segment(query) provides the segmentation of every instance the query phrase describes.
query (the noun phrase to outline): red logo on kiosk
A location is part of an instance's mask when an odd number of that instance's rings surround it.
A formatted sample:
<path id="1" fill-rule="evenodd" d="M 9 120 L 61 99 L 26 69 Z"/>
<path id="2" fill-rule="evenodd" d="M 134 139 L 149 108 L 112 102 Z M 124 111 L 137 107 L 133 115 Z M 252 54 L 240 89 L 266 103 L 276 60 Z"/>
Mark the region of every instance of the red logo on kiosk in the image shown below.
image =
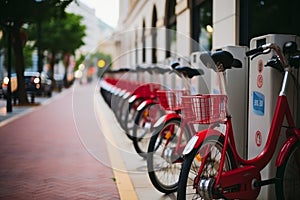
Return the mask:
<path id="1" fill-rule="evenodd" d="M 258 74 L 257 79 L 257 87 L 260 88 L 263 86 L 263 76 L 260 74 Z"/>
<path id="2" fill-rule="evenodd" d="M 258 131 L 260 130 L 256 131 L 255 137 L 255 141 L 257 146 L 260 147 L 262 143 L 262 136 L 260 131 Z"/>
<path id="3" fill-rule="evenodd" d="M 258 61 L 258 66 L 257 64 L 258 70 L 259 71 L 257 72 L 262 73 L 264 67 L 263 60 L 261 59 L 259 60 Z"/>
<path id="4" fill-rule="evenodd" d="M 260 88 L 263 86 L 263 78 L 262 73 L 264 66 L 263 61 L 261 58 L 259 61 L 258 59 L 257 67 L 258 71 L 257 82 L 257 87 Z"/>

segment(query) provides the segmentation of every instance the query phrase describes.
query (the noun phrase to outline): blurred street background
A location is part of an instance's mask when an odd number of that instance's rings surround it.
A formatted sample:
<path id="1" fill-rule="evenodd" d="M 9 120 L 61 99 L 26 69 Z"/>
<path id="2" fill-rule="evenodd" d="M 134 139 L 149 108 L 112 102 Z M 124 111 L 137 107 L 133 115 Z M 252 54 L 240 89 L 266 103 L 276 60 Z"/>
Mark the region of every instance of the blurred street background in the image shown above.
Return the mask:
<path id="1" fill-rule="evenodd" d="M 129 130 L 122 123 L 126 118 L 129 99 L 136 97 L 131 86 L 152 83 L 157 83 L 172 89 L 189 89 L 191 93 L 207 93 L 214 81 L 209 69 L 202 75 L 188 81 L 169 71 L 175 60 L 180 65 L 196 68 L 204 67 L 198 56 L 205 51 L 228 50 L 243 62 L 243 67 L 228 81 L 229 93 L 238 95 L 237 102 L 232 102 L 239 115 L 236 119 L 242 133 L 248 132 L 248 115 L 251 111 L 250 84 L 248 65 L 250 62 L 243 53 L 250 48 L 250 40 L 259 37 L 257 46 L 265 43 L 269 40 L 283 34 L 289 34 L 289 38 L 300 34 L 300 28 L 297 24 L 300 1 L 292 0 L 287 3 L 279 0 L 268 1 L 236 0 L 219 1 L 214 0 L 40 0 L 6 0 L 0 2 L 0 199 L 120 199 L 124 200 L 149 199 L 176 199 L 176 192 L 167 195 L 158 191 L 149 180 L 146 161 L 136 153 L 132 143 L 124 133 Z M 247 156 L 248 134 L 240 134 L 239 142 L 244 155 Z M 265 186 L 260 194 L 262 199 L 274 199 Z M 260 87 L 269 77 L 260 78 Z M 255 145 L 254 137 L 249 137 L 249 143 Z M 105 100 L 100 92 L 101 86 L 106 96 Z M 111 96 L 118 100 L 112 104 Z M 156 99 L 150 94 L 151 100 Z M 143 117 L 148 117 L 149 111 Z"/>

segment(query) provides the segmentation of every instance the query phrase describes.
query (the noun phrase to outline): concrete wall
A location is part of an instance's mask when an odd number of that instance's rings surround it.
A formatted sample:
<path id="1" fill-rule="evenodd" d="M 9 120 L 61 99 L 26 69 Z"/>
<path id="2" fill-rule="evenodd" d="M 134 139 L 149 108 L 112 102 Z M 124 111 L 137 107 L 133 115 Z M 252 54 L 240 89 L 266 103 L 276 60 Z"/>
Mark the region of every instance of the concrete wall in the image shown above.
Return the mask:
<path id="1" fill-rule="evenodd" d="M 145 31 L 146 63 L 151 63 L 152 53 L 151 49 L 152 45 L 151 24 L 152 26 L 153 9 L 155 6 L 157 14 L 157 20 L 156 24 L 157 30 L 157 58 L 158 62 L 164 62 L 166 55 L 165 51 L 166 47 L 166 30 L 164 21 L 166 13 L 166 0 L 156 0 L 138 1 L 122 0 L 120 2 L 120 6 L 125 8 L 120 8 L 120 14 L 121 18 L 115 36 L 118 45 L 117 54 L 122 55 L 118 60 L 119 67 L 127 66 L 134 66 L 139 63 L 142 63 L 142 54 L 143 42 L 142 38 L 143 32 L 143 21 L 145 24 Z M 229 45 L 237 45 L 238 41 L 239 4 L 239 0 L 213 0 L 213 26 L 214 30 L 213 35 L 213 49 Z M 175 9 L 177 25 L 177 29 L 176 36 L 177 40 L 176 47 L 176 57 L 189 57 L 191 53 L 191 15 L 188 0 L 177 0 Z M 136 47 L 138 49 L 136 54 Z M 136 55 L 139 57 L 136 59 Z"/>

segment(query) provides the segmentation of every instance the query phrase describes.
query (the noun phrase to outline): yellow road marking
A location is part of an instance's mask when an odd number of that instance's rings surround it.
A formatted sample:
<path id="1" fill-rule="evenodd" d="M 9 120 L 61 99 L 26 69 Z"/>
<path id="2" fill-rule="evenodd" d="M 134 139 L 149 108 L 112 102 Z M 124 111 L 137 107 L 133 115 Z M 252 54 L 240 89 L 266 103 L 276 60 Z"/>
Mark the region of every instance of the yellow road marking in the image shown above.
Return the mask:
<path id="1" fill-rule="evenodd" d="M 114 176 L 116 182 L 120 197 L 121 200 L 138 200 L 138 198 L 134 188 L 133 184 L 127 171 L 122 170 L 122 171 L 119 169 L 126 169 L 125 165 L 123 161 L 119 150 L 117 147 L 115 139 L 113 135 L 113 131 L 111 129 L 107 113 L 111 112 L 110 111 L 109 109 L 105 104 L 104 99 L 98 100 L 103 97 L 99 96 L 101 95 L 96 95 L 95 98 L 96 98 L 95 105 L 96 112 L 102 125 L 103 133 L 104 135 L 105 133 L 105 139 L 107 149 L 111 163 Z M 100 110 L 100 106 L 101 104 L 101 108 Z"/>

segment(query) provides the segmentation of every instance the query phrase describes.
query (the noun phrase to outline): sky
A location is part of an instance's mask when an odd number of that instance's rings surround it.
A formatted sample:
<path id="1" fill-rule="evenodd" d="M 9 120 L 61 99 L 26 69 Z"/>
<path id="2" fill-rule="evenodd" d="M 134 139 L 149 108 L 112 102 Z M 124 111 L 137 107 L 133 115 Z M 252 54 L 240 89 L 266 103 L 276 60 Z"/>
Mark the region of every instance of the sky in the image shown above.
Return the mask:
<path id="1" fill-rule="evenodd" d="M 117 26 L 118 19 L 119 15 L 119 0 L 81 0 L 81 2 L 82 2 L 90 7 L 95 9 L 95 13 L 97 17 L 104 21 L 106 23 L 114 28 Z"/>

